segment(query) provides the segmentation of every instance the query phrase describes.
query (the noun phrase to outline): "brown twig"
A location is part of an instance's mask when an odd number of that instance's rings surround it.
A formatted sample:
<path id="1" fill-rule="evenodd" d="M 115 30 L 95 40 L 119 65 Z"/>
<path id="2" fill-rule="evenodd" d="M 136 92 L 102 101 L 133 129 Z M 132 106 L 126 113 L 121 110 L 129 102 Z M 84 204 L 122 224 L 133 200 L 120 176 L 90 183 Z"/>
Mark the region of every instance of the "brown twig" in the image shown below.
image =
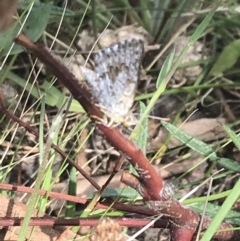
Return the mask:
<path id="1" fill-rule="evenodd" d="M 149 161 L 138 147 L 129 139 L 124 136 L 116 127 L 110 128 L 100 123 L 99 124 L 99 119 L 103 118 L 103 114 L 99 108 L 93 103 L 91 94 L 88 90 L 68 69 L 62 62 L 47 49 L 41 45 L 35 44 L 23 35 L 19 35 L 15 40 L 15 42 L 25 47 L 36 55 L 44 64 L 50 68 L 52 72 L 69 90 L 75 99 L 79 101 L 82 106 L 96 125 L 99 130 L 103 133 L 105 137 L 117 150 L 121 151 L 130 157 L 130 162 L 136 169 L 139 173 L 141 180 L 142 185 L 142 189 L 146 190 L 145 198 L 148 200 L 159 200 L 160 197 L 159 194 L 162 188 L 162 180 L 157 173 Z"/>
<path id="2" fill-rule="evenodd" d="M 100 188 L 100 187 L 89 174 L 84 171 L 80 166 L 63 151 L 57 146 L 55 144 L 51 144 L 51 147 L 64 158 L 68 161 L 68 163 L 76 168 L 98 191 Z M 24 122 L 6 109 L 4 106 L 4 104 L 2 101 L 3 98 L 1 96 L 1 87 L 0 90 L 0 111 L 11 119 L 15 121 L 21 126 L 25 128 L 28 132 L 36 136 L 37 137 L 39 136 L 38 132 L 33 128 L 31 126 Z M 44 138 L 45 143 L 47 139 L 48 138 Z"/>
<path id="3" fill-rule="evenodd" d="M 124 204 L 115 202 L 114 204 L 107 202 L 100 202 L 96 205 L 95 209 L 109 209 L 109 207 L 113 208 L 114 209 L 124 211 L 126 212 L 139 214 L 148 216 L 152 216 L 157 214 L 157 212 L 156 211 L 145 208 L 138 206 Z M 87 205 L 89 201 L 85 198 L 83 198 L 66 194 L 44 190 L 39 190 L 38 194 L 42 196 L 47 196 L 51 198 L 61 199 L 61 200 L 84 204 L 85 205 Z M 10 184 L 0 183 L 0 190 L 7 190 L 11 191 L 27 193 L 31 193 L 33 192 L 33 188 L 15 185 Z"/>

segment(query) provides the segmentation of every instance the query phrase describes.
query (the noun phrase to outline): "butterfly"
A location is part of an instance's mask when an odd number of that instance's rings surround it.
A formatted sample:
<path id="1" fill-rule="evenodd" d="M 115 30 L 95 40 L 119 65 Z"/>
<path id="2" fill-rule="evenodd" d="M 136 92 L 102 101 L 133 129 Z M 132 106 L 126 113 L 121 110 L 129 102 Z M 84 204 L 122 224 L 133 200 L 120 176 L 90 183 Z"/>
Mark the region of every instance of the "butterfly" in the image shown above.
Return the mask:
<path id="1" fill-rule="evenodd" d="M 144 52 L 144 42 L 140 39 L 131 38 L 133 39 L 127 39 L 103 49 L 94 54 L 93 58 L 95 65 L 94 71 L 81 66 L 81 71 L 86 80 L 87 83 L 90 88 L 95 101 L 96 101 L 104 114 L 104 119 L 101 120 L 102 124 L 109 126 L 113 126 L 113 123 L 117 124 L 123 124 L 127 126 L 134 124 L 134 118 L 130 110 L 133 104 L 138 80 L 140 76 L 141 64 Z"/>

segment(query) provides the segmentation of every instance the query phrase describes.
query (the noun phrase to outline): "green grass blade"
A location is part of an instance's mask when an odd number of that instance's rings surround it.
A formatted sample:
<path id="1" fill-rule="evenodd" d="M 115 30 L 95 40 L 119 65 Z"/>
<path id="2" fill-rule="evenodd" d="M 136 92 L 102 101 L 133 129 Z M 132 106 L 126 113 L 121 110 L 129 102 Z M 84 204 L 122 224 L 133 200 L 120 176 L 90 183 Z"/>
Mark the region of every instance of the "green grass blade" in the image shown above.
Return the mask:
<path id="1" fill-rule="evenodd" d="M 240 150 L 240 138 L 239 134 L 237 135 L 236 136 L 235 132 L 230 129 L 227 125 L 223 124 L 222 125 L 223 127 L 231 139 L 239 150 Z"/>
<path id="2" fill-rule="evenodd" d="M 142 12 L 144 26 L 147 31 L 150 31 L 150 27 L 151 23 L 150 24 L 151 16 L 149 8 L 149 1 L 147 0 L 140 0 L 141 10 L 141 14 Z"/>
<path id="3" fill-rule="evenodd" d="M 148 136 L 148 118 L 145 118 L 140 127 L 138 132 L 133 132 L 130 137 L 143 152 L 144 153 L 146 153 L 147 142 Z M 145 104 L 142 102 L 140 102 L 140 118 L 144 112 L 145 112 L 146 108 Z M 135 169 L 130 165 L 129 171 L 134 174 L 137 175 L 137 173 Z"/>
<path id="4" fill-rule="evenodd" d="M 193 150 L 201 154 L 206 157 L 209 156 L 212 160 L 216 160 L 217 158 L 217 156 L 213 149 L 209 145 L 198 139 L 193 137 L 190 135 L 186 133 L 177 127 L 176 127 L 170 123 L 163 121 L 161 121 L 162 124 L 171 134 L 185 145 L 192 149 Z"/>
<path id="5" fill-rule="evenodd" d="M 172 50 L 164 62 L 158 77 L 156 84 L 156 88 L 158 88 L 164 80 L 167 75 L 171 69 L 174 56 L 175 52 L 175 49 L 172 49 Z"/>
<path id="6" fill-rule="evenodd" d="M 213 17 L 218 6 L 218 3 L 207 15 L 204 19 L 197 27 L 193 34 L 190 38 L 190 43 L 194 43 L 195 42 L 200 38 L 202 34 L 209 24 Z"/>
<path id="7" fill-rule="evenodd" d="M 33 192 L 29 200 L 29 204 L 27 206 L 26 214 L 24 218 L 23 223 L 21 227 L 18 239 L 18 241 L 24 241 L 25 239 L 25 235 L 27 232 L 28 227 L 31 219 L 31 216 L 36 205 L 38 197 L 38 192 L 40 188 L 43 179 L 45 167 L 46 167 L 48 158 L 47 152 L 44 153 L 44 149 L 43 145 L 44 141 L 43 140 L 44 136 L 43 127 L 44 123 L 45 103 L 44 98 L 42 98 L 41 109 L 40 122 L 39 139 L 39 143 L 40 157 L 39 155 L 41 165 L 40 166 L 38 174 Z"/>
<path id="8" fill-rule="evenodd" d="M 232 190 L 229 195 L 224 202 L 221 207 L 219 211 L 213 219 L 208 228 L 204 234 L 201 240 L 202 241 L 207 241 L 211 240 L 214 234 L 217 230 L 219 226 L 222 222 L 228 213 L 231 209 L 233 205 L 238 199 L 240 195 L 240 179 L 239 179 Z"/>

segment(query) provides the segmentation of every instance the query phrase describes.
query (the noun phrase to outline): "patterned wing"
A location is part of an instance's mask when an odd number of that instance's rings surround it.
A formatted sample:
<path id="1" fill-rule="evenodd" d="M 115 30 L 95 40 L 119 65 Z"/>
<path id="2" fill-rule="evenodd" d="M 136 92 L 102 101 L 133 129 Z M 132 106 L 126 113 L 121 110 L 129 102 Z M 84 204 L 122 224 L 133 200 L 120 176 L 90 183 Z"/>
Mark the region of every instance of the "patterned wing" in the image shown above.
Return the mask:
<path id="1" fill-rule="evenodd" d="M 98 97 L 101 96 L 102 92 L 104 88 L 104 83 L 98 79 L 98 78 L 97 74 L 93 71 L 85 67 L 81 66 L 80 65 L 80 69 L 85 78 L 87 83 L 92 90 L 92 94 L 95 99 L 98 100 Z"/>
<path id="2" fill-rule="evenodd" d="M 97 99 L 101 105 L 102 105 L 111 113 L 118 116 L 125 116 L 129 111 L 132 105 L 134 100 L 135 92 L 140 73 L 141 62 L 144 51 L 143 41 L 139 39 L 130 39 L 119 42 L 115 45 L 111 46 L 100 51 L 94 56 L 95 67 L 95 71 L 97 75 L 100 82 L 104 82 L 104 90 Z"/>

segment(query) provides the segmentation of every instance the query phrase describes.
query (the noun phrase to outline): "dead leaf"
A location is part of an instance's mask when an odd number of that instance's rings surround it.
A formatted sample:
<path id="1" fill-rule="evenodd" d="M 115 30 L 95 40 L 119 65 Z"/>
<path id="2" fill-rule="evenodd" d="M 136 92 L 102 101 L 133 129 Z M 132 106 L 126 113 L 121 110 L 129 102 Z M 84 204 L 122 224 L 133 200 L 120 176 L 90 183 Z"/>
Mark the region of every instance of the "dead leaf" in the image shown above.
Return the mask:
<path id="1" fill-rule="evenodd" d="M 99 43 L 102 48 L 104 48 L 117 43 L 123 40 L 129 39 L 133 38 L 140 39 L 144 42 L 144 49 L 147 50 L 149 44 L 151 44 L 153 40 L 149 34 L 143 27 L 135 25 L 126 25 L 128 26 L 124 26 L 114 31 L 112 30 L 106 30 L 102 35 L 100 38 Z"/>
<path id="2" fill-rule="evenodd" d="M 221 126 L 218 122 L 225 123 L 225 119 L 222 118 L 218 119 L 210 118 L 203 118 L 201 119 L 200 119 L 188 122 L 182 125 L 180 129 L 186 133 L 192 136 L 201 140 L 206 141 L 215 140 L 222 137 L 226 135 L 224 131 L 221 131 Z M 183 144 L 175 138 L 171 138 L 170 142 L 168 146 L 170 148 L 174 148 Z M 218 133 L 215 132 L 217 131 Z"/>
<path id="3" fill-rule="evenodd" d="M 221 138 L 226 135 L 225 132 L 221 131 L 221 126 L 219 122 L 223 123 L 227 122 L 222 118 L 218 119 L 210 118 L 204 118 L 192 121 L 182 124 L 180 129 L 187 133 L 188 134 L 194 137 L 204 141 L 209 141 Z M 156 136 L 150 140 L 149 139 L 148 148 L 148 152 L 152 152 L 158 150 L 166 140 L 168 133 L 164 128 L 161 128 Z M 175 148 L 182 145 L 182 143 L 178 140 L 176 138 L 172 137 L 168 145 L 168 148 Z"/>

